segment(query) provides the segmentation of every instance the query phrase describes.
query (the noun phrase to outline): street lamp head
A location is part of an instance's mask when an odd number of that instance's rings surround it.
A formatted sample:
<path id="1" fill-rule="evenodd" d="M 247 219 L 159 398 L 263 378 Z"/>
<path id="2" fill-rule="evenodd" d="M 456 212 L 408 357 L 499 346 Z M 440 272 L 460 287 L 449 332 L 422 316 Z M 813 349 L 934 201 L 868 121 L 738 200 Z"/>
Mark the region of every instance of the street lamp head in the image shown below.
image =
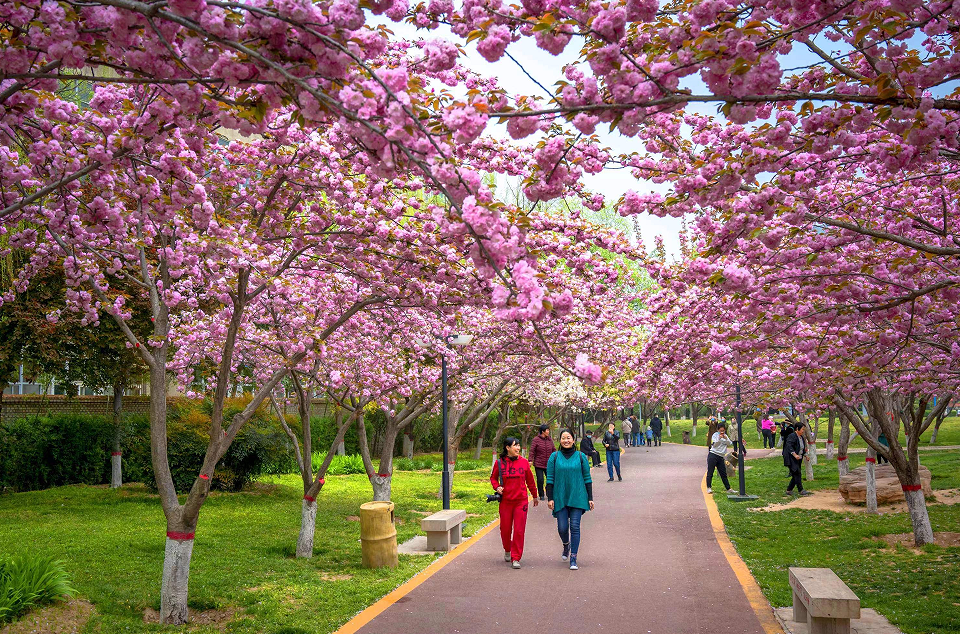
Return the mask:
<path id="1" fill-rule="evenodd" d="M 463 334 L 454 334 L 446 336 L 447 343 L 451 345 L 463 346 L 467 345 L 471 342 L 474 337 L 473 335 Z"/>

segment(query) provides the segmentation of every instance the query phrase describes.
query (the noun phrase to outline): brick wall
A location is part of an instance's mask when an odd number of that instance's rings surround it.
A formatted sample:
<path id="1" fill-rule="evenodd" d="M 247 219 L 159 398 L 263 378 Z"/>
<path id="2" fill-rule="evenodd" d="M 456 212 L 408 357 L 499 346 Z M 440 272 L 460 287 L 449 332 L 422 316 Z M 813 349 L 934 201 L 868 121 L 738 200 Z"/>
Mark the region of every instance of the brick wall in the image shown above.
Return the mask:
<path id="1" fill-rule="evenodd" d="M 72 398 L 60 395 L 4 395 L 2 401 L 2 411 L 0 411 L 0 419 L 7 421 L 59 412 L 71 412 L 107 416 L 112 416 L 112 396 L 79 396 Z M 149 405 L 149 396 L 125 396 L 123 402 L 124 413 L 147 414 Z"/>

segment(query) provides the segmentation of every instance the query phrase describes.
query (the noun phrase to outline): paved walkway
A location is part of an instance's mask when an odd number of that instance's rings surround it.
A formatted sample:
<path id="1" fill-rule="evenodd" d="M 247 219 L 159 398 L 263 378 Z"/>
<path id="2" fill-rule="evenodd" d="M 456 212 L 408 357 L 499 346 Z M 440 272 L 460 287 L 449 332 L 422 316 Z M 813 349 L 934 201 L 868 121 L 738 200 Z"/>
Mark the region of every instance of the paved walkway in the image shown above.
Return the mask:
<path id="1" fill-rule="evenodd" d="M 622 459 L 624 482 L 607 483 L 606 465 L 594 469 L 596 510 L 585 515 L 577 571 L 570 571 L 560 559 L 561 548 L 555 522 L 544 504 L 530 511 L 522 570 L 513 570 L 503 560 L 498 529 L 491 532 L 359 630 L 363 634 L 489 634 L 507 632 L 555 634 L 604 632 L 651 634 L 733 633 L 740 634 L 765 634 L 762 626 L 716 539 L 700 486 L 705 470 L 706 448 L 664 444 L 661 448 L 627 450 Z"/>

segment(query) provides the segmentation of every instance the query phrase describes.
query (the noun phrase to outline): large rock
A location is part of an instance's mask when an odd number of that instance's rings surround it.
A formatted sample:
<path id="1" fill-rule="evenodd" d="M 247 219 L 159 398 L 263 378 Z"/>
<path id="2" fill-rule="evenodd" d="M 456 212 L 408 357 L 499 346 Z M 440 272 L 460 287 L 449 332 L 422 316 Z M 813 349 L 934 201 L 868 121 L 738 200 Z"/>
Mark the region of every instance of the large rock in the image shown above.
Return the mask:
<path id="1" fill-rule="evenodd" d="M 888 464 L 875 466 L 877 498 L 878 504 L 890 503 L 904 500 L 902 486 L 893 467 Z M 839 479 L 839 492 L 847 503 L 866 503 L 866 465 L 854 469 Z M 931 474 L 928 468 L 920 465 L 920 474 L 923 491 L 926 496 L 932 496 L 931 481 Z"/>

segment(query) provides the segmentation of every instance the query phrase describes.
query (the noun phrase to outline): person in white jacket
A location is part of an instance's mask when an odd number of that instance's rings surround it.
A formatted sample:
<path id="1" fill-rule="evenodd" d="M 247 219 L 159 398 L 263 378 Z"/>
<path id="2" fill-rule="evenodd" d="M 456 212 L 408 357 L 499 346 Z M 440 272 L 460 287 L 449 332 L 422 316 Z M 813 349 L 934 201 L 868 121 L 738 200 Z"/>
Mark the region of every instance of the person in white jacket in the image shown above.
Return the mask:
<path id="1" fill-rule="evenodd" d="M 720 422 L 711 439 L 711 445 L 708 454 L 706 482 L 707 486 L 707 493 L 712 493 L 712 484 L 714 469 L 718 472 L 725 488 L 728 493 L 733 493 L 729 483 L 724 460 L 727 450 L 734 442 L 726 435 L 726 422 Z"/>

